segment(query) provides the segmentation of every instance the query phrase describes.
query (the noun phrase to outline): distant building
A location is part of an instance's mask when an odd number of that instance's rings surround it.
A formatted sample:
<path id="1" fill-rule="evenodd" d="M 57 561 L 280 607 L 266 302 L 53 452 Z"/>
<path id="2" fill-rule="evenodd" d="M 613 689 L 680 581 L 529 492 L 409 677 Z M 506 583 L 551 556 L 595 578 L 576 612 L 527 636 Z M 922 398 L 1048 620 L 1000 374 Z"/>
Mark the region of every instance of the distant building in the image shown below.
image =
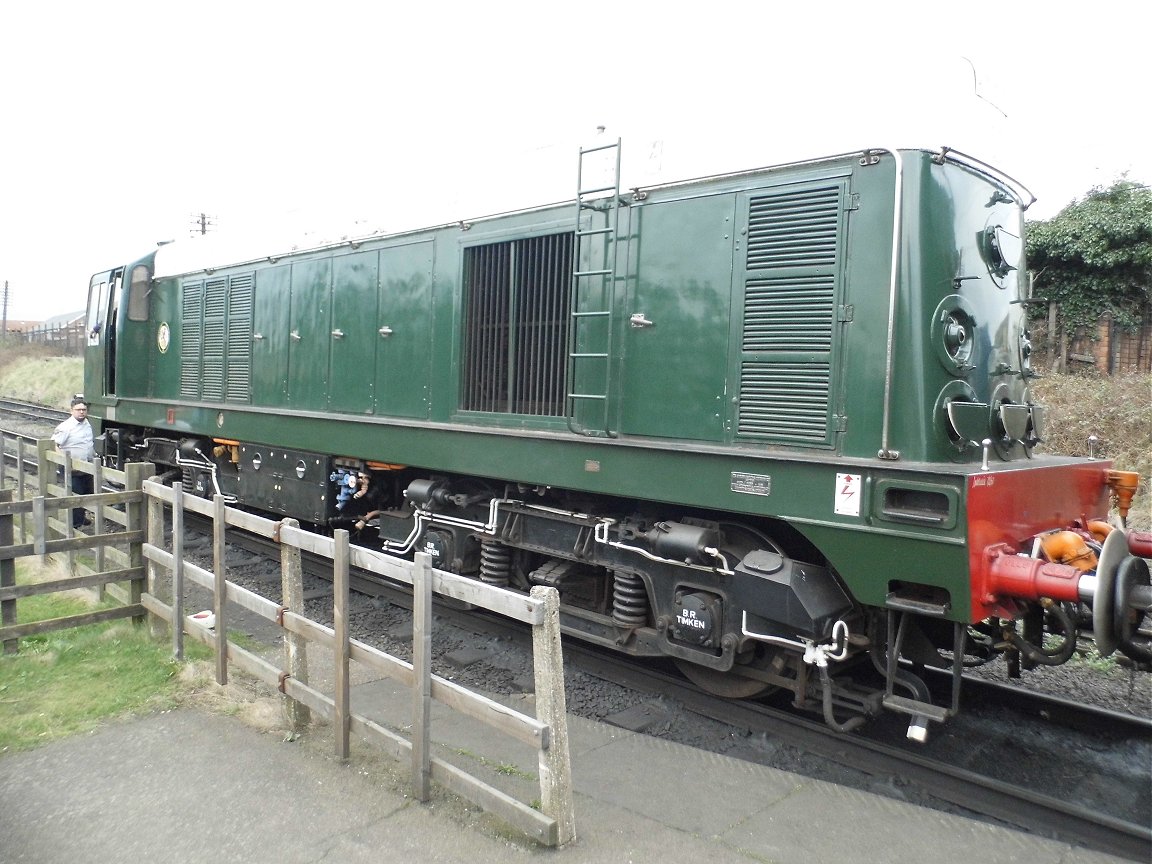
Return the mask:
<path id="1" fill-rule="evenodd" d="M 49 345 L 66 354 L 77 354 L 82 352 L 85 340 L 85 312 L 79 311 L 54 316 L 42 322 L 9 320 L 5 332 L 9 336 L 30 343 Z"/>
<path id="2" fill-rule="evenodd" d="M 25 320 L 16 320 L 8 319 L 6 323 L 5 331 L 9 334 L 25 334 L 35 328 L 42 326 L 44 322 Z"/>

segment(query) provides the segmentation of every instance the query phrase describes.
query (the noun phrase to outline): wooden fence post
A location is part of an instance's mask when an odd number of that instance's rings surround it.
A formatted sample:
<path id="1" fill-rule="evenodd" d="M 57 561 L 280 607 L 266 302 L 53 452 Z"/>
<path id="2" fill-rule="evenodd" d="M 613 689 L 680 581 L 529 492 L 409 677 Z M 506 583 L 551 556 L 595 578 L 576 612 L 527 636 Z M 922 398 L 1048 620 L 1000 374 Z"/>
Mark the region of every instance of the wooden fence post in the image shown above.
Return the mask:
<path id="1" fill-rule="evenodd" d="M 184 623 L 184 602 L 183 598 L 184 580 L 184 531 L 183 488 L 181 482 L 174 482 L 172 486 L 173 492 L 172 517 L 172 543 L 173 557 L 172 580 L 172 631 L 171 635 L 173 656 L 180 661 L 184 661 L 183 635 Z"/>
<path id="2" fill-rule="evenodd" d="M 544 603 L 544 621 L 533 629 L 533 652 L 537 719 L 548 724 L 551 734 L 548 748 L 540 752 L 539 769 L 541 784 L 541 812 L 557 821 L 557 846 L 561 847 L 575 839 L 574 807 L 566 716 L 566 703 L 560 630 L 558 593 L 554 587 L 533 586 L 530 596 Z"/>
<path id="3" fill-rule="evenodd" d="M 220 685 L 226 685 L 228 680 L 228 644 L 225 611 L 227 596 L 225 532 L 226 526 L 226 509 L 225 496 L 217 493 L 213 499 L 214 508 L 213 517 L 213 565 L 214 585 L 213 597 L 215 626 L 216 682 Z"/>
<path id="4" fill-rule="evenodd" d="M 98 494 L 103 491 L 103 467 L 98 458 L 93 464 L 92 487 L 94 492 Z M 103 505 L 97 504 L 93 509 L 93 532 L 97 535 L 103 534 L 105 529 L 103 510 Z M 95 571 L 100 572 L 106 571 L 106 546 L 100 545 L 95 548 Z M 141 582 L 137 581 L 128 585 L 129 602 L 138 603 L 141 592 Z M 142 502 L 137 511 L 137 520 L 134 529 L 130 527 L 133 522 L 129 514 L 126 519 L 126 530 L 140 530 L 142 523 Z M 98 600 L 103 601 L 107 593 L 107 585 L 101 584 L 97 589 Z M 134 549 L 140 544 L 130 544 L 128 555 L 131 563 Z M 134 619 L 134 624 L 142 624 L 145 618 Z M 126 488 L 140 488 L 139 484 L 131 487 L 128 483 L 126 474 Z M 141 566 L 142 556 L 140 562 L 132 562 L 129 566 Z M 128 515 L 131 505 L 126 505 L 125 511 Z"/>
<path id="5" fill-rule="evenodd" d="M 304 615 L 302 556 L 300 548 L 291 544 L 281 542 L 282 605 L 295 614 Z M 307 645 L 309 640 L 295 632 L 286 632 L 284 636 L 284 669 L 291 678 L 305 685 L 309 683 Z M 309 707 L 285 694 L 280 698 L 292 733 L 299 733 L 310 723 L 311 713 Z M 281 521 L 282 527 L 299 528 L 298 520 L 286 518 Z"/>
<path id="6" fill-rule="evenodd" d="M 129 532 L 143 531 L 145 524 L 145 508 L 143 498 L 143 481 L 154 473 L 156 467 L 151 463 L 129 463 L 125 468 L 125 488 L 142 492 L 139 501 L 125 503 L 125 530 Z M 142 542 L 132 542 L 127 550 L 128 566 L 132 568 L 142 568 L 144 564 Z M 139 604 L 144 587 L 144 580 L 139 578 L 128 582 L 127 593 L 129 604 Z M 100 534 L 104 531 L 103 505 L 96 505 L 95 510 L 95 533 Z M 99 494 L 102 487 L 102 471 L 97 463 L 93 489 Z M 104 547 L 97 547 L 97 569 L 102 572 L 104 568 Z M 134 626 L 143 626 L 148 616 L 141 615 L 132 618 Z M 103 585 L 100 594 L 104 595 Z"/>
<path id="7" fill-rule="evenodd" d="M 431 558 L 426 552 L 417 552 L 414 557 L 413 582 L 413 688 L 412 692 L 413 704 L 411 740 L 412 776 L 412 789 L 414 797 L 422 803 L 430 799 L 431 768 L 431 746 L 430 725 L 431 703 L 431 643 L 432 573 Z"/>
<path id="8" fill-rule="evenodd" d="M 6 558 L 0 561 L 0 588 L 15 587 L 15 560 Z M 0 601 L 0 626 L 12 626 L 17 623 L 16 612 L 16 599 Z M 12 515 L 1 515 L 0 520 L 0 547 L 14 545 L 13 519 Z M 19 640 L 4 640 L 3 647 L 3 654 L 17 654 L 19 649 Z M 6 503 L 12 500 L 11 491 L 0 489 L 0 503 Z"/>
<path id="9" fill-rule="evenodd" d="M 164 503 L 162 499 L 147 495 L 147 543 L 160 549 L 165 548 L 164 535 Z M 154 597 L 158 596 L 160 574 L 164 571 L 160 564 L 149 559 L 147 565 L 147 592 Z M 150 613 L 149 618 L 152 638 L 159 639 L 164 635 L 164 621 L 160 616 Z M 149 478 L 152 482 L 161 483 L 161 478 L 156 476 Z"/>
<path id="10" fill-rule="evenodd" d="M 62 452 L 63 466 L 63 488 L 65 496 L 72 495 L 73 459 L 67 452 Z M 73 539 L 76 532 L 72 518 L 72 508 L 55 510 L 57 517 L 63 520 L 64 529 L 63 536 L 69 540 Z M 70 548 L 66 553 L 67 567 L 70 574 L 77 575 L 76 552 Z"/>
<path id="11" fill-rule="evenodd" d="M 350 591 L 349 576 L 350 550 L 349 545 L 349 533 L 345 528 L 334 531 L 335 546 L 333 564 L 333 584 L 334 604 L 333 623 L 335 636 L 334 645 L 335 658 L 334 723 L 336 730 L 336 756 L 342 760 L 347 760 L 350 753 L 349 743 L 351 726 L 349 672 L 350 639 L 349 634 Z"/>
<path id="12" fill-rule="evenodd" d="M 50 479 L 55 479 L 56 469 L 50 465 L 46 454 L 55 451 L 55 443 L 50 439 L 39 439 L 37 443 L 37 494 L 38 502 L 34 500 L 33 521 L 33 528 L 38 547 L 37 551 L 42 566 L 46 566 L 48 562 L 48 556 L 43 550 L 43 543 L 53 538 L 46 512 L 43 506 L 44 501 L 48 496 L 48 488 Z"/>
<path id="13" fill-rule="evenodd" d="M 17 438 L 17 445 L 16 468 L 17 476 L 16 499 L 24 502 L 26 494 L 25 482 L 26 470 L 25 442 L 23 438 Z M 27 543 L 27 533 L 26 514 L 20 513 L 20 531 L 21 543 Z"/>

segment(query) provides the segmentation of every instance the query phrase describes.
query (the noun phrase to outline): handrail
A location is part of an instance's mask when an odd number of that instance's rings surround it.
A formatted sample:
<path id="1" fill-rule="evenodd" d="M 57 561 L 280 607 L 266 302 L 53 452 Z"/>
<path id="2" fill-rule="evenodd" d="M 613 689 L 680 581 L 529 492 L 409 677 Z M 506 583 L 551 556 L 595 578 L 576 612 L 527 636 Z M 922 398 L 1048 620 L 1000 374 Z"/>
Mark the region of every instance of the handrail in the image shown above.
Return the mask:
<path id="1" fill-rule="evenodd" d="M 889 302 L 886 348 L 886 356 L 881 447 L 877 455 L 879 459 L 896 460 L 900 458 L 899 450 L 891 450 L 889 444 L 892 384 L 895 348 L 895 325 L 897 300 L 900 239 L 902 228 L 902 206 L 903 160 L 898 150 L 891 148 L 869 148 L 861 159 L 862 164 L 868 164 L 869 155 L 881 151 L 890 153 L 894 157 L 896 164 L 896 172 L 894 188 L 894 204 L 890 269 Z"/>
<path id="2" fill-rule="evenodd" d="M 997 168 L 971 155 L 947 146 L 942 146 L 939 153 L 933 156 L 934 161 L 941 164 L 950 157 L 962 157 L 953 161 L 979 170 L 992 176 L 1008 185 L 1015 187 L 1017 192 L 1026 193 L 1030 200 L 1025 204 L 1021 194 L 1018 202 L 1024 212 L 1039 199 L 1024 184 Z"/>

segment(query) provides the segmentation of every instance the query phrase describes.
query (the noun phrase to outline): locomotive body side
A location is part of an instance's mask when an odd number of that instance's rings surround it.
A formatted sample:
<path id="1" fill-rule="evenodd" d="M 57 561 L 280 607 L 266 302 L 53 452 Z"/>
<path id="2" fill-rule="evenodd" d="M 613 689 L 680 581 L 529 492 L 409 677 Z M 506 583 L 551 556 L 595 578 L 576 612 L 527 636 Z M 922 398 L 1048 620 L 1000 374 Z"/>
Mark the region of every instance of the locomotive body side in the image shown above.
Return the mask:
<path id="1" fill-rule="evenodd" d="M 874 652 L 941 664 L 894 641 L 891 616 L 907 616 L 935 647 L 964 655 L 964 628 L 999 614 L 1014 617 L 1036 597 L 1006 574 L 1003 558 L 1025 551 L 1036 535 L 1108 511 L 1108 463 L 1033 456 L 1044 414 L 1030 399 L 1020 201 L 1009 185 L 980 167 L 920 151 L 865 153 L 654 188 L 600 210 L 558 206 L 274 255 L 218 257 L 189 264 L 170 248 L 93 280 L 91 320 L 107 320 L 90 335 L 85 387 L 111 463 L 145 458 L 169 469 L 189 488 L 326 528 L 340 523 L 345 479 L 368 471 L 383 491 L 386 514 L 371 541 L 399 555 L 424 547 L 447 569 L 522 588 L 536 582 L 560 587 L 567 631 L 630 653 L 674 656 L 705 685 L 734 696 L 785 686 L 803 703 L 821 689 L 828 721 L 834 684 L 807 675 L 813 645 L 836 663 Z M 611 230 L 600 228 L 609 208 L 621 218 Z M 933 715 L 917 696 L 908 712 Z"/>

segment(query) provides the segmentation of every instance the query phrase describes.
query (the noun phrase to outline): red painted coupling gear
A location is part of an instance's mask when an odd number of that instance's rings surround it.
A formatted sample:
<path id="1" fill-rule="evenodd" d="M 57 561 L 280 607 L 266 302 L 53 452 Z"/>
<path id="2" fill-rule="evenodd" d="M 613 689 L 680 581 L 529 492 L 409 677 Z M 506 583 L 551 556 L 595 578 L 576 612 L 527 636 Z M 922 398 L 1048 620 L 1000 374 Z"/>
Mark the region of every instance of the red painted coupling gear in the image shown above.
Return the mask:
<path id="1" fill-rule="evenodd" d="M 1034 600 L 1047 596 L 1055 600 L 1075 602 L 1079 600 L 1078 585 L 1082 572 L 1075 567 L 1017 555 L 1007 543 L 989 547 L 986 552 L 990 560 L 989 569 L 989 594 Z"/>
<path id="2" fill-rule="evenodd" d="M 1138 531 L 1130 531 L 1127 536 L 1128 546 L 1130 552 L 1134 555 L 1144 558 L 1152 558 L 1152 532 Z"/>

